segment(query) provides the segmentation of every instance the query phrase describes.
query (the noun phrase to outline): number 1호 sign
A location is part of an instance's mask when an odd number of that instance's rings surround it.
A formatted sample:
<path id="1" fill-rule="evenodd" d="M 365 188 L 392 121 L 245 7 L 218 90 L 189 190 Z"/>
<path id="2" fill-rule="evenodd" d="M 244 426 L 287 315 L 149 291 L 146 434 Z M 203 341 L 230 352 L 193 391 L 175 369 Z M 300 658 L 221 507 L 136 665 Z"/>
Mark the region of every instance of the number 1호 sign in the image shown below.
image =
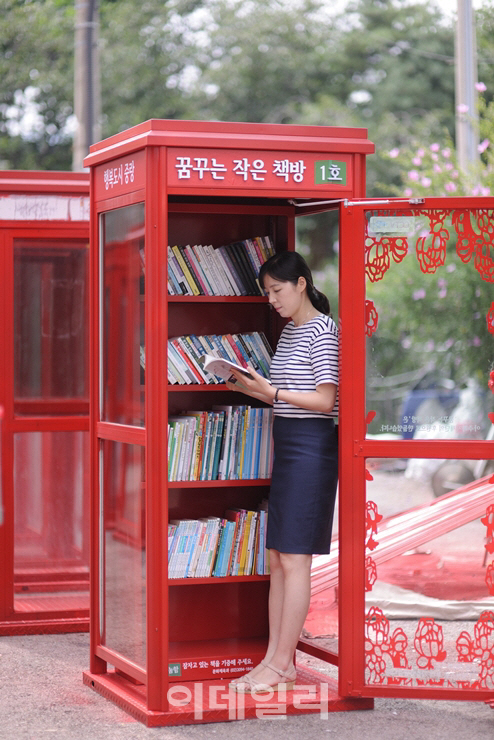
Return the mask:
<path id="1" fill-rule="evenodd" d="M 346 162 L 333 160 L 320 160 L 315 162 L 315 184 L 326 184 L 330 183 L 346 185 Z"/>

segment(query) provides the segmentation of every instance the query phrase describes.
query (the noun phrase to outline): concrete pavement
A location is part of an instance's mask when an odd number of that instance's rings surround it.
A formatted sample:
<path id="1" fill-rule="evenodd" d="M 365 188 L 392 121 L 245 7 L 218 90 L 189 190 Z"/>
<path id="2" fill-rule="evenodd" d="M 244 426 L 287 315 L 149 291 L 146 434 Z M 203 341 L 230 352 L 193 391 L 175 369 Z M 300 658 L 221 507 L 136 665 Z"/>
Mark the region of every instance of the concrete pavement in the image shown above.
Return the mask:
<path id="1" fill-rule="evenodd" d="M 202 725 L 150 729 L 138 723 L 119 708 L 83 685 L 81 672 L 88 668 L 89 648 L 89 635 L 82 633 L 63 635 L 0 637 L 0 740 L 146 740 L 156 739 L 163 740 L 211 740 L 243 740 L 247 737 L 253 740 L 319 740 L 323 738 L 346 740 L 492 740 L 494 736 L 494 710 L 483 703 L 377 699 L 374 710 L 331 713 L 328 719 L 321 719 L 319 715 L 305 715 L 286 718 L 250 720 Z"/>

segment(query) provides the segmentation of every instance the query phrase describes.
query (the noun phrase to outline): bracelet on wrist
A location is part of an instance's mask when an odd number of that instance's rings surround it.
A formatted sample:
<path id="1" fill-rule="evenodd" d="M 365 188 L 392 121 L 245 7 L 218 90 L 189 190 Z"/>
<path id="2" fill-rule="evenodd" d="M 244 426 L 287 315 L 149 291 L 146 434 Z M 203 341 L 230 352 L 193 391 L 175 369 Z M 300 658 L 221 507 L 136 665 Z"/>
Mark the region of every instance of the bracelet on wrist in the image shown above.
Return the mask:
<path id="1" fill-rule="evenodd" d="M 275 394 L 274 398 L 274 402 L 277 402 L 278 400 L 279 388 L 277 388 Z"/>

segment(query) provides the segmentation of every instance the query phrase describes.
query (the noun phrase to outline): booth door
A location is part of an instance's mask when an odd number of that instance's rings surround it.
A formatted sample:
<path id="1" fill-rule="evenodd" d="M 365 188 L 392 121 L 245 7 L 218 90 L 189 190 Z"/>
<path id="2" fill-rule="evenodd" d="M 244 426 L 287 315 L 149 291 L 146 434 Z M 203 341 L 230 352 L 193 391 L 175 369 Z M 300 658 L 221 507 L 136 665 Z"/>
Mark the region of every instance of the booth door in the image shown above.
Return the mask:
<path id="1" fill-rule="evenodd" d="M 494 697 L 494 393 L 494 247 L 494 198 L 444 198 L 415 201 L 403 199 L 345 201 L 341 205 L 339 318 L 341 327 L 340 508 L 339 658 L 340 692 L 346 696 L 485 699 Z"/>
<path id="2" fill-rule="evenodd" d="M 88 361 L 88 239 L 55 236 L 49 239 L 23 236 L 13 239 L 10 265 L 12 306 L 8 307 L 6 328 L 7 404 L 3 441 L 6 452 L 5 521 L 7 549 L 6 570 L 10 571 L 11 592 L 5 595 L 7 610 L 19 618 L 53 618 L 88 610 L 89 555 L 88 520 L 89 516 Z"/>

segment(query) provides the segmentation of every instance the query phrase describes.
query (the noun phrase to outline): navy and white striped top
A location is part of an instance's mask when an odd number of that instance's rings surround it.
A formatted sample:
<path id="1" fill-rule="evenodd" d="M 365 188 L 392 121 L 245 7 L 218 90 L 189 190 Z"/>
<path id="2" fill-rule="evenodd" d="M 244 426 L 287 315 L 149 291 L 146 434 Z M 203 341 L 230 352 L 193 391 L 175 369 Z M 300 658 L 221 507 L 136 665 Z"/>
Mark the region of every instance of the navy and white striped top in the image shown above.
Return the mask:
<path id="1" fill-rule="evenodd" d="M 333 319 L 322 314 L 297 327 L 290 321 L 283 330 L 271 363 L 270 374 L 271 382 L 276 388 L 301 392 L 315 391 L 317 385 L 324 383 L 338 384 L 338 329 Z M 338 416 L 338 396 L 334 408 L 330 413 L 326 413 L 299 408 L 281 400 L 274 402 L 274 414 L 287 417 L 329 417 L 334 418 Z"/>

